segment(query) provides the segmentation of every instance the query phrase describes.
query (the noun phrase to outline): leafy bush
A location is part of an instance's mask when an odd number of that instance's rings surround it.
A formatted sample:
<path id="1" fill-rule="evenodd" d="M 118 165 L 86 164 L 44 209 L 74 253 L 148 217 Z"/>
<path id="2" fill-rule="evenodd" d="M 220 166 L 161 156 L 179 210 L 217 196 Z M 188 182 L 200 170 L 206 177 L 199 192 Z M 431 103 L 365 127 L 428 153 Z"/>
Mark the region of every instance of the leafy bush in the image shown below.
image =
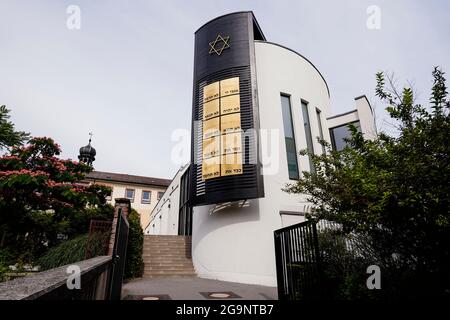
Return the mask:
<path id="1" fill-rule="evenodd" d="M 352 236 L 343 234 L 341 230 L 333 229 L 326 229 L 318 232 L 319 244 L 322 266 L 322 272 L 325 290 L 324 291 L 328 299 L 347 300 L 363 300 L 375 298 L 373 290 L 368 290 L 366 286 L 366 282 L 367 276 L 366 269 L 369 265 L 374 264 L 374 257 L 370 256 L 367 250 L 362 249 L 367 246 L 362 236 Z"/>
<path id="2" fill-rule="evenodd" d="M 0 265 L 0 282 L 6 281 L 7 280 L 6 273 L 8 272 L 8 268 L 4 266 Z"/>
<path id="3" fill-rule="evenodd" d="M 316 169 L 312 172 L 302 171 L 301 179 L 283 189 L 293 194 L 307 194 L 307 201 L 314 208 L 308 218 L 331 221 L 341 224 L 345 232 L 360 235 L 369 245 L 364 248 L 377 257 L 376 263 L 382 271 L 382 290 L 384 299 L 396 299 L 449 298 L 450 292 L 450 200 L 450 102 L 443 70 L 436 67 L 432 74 L 434 79 L 428 106 L 417 104 L 413 89 L 408 87 L 401 90 L 395 87 L 395 79 L 388 77 L 387 82 L 383 73 L 377 73 L 376 95 L 388 105 L 386 109 L 398 130 L 395 136 L 380 132 L 370 139 L 353 125 L 348 126 L 352 135 L 346 139 L 347 145 L 342 151 L 333 150 L 326 141 L 320 141 L 329 151 L 325 154 L 316 154 L 303 150 L 301 154 L 310 156 Z"/>
<path id="4" fill-rule="evenodd" d="M 12 250 L 7 248 L 2 248 L 4 249 L 0 249 L 0 266 L 2 266 L 6 267 L 15 263 L 15 258 L 17 254 L 17 253 L 12 252 Z"/>
<path id="5" fill-rule="evenodd" d="M 144 237 L 142 228 L 140 224 L 140 220 L 139 213 L 133 209 L 128 216 L 129 227 L 128 242 L 125 267 L 124 278 L 128 279 L 141 277 L 143 272 L 143 265 L 144 267 L 142 256 L 143 245 L 143 241 Z"/>
<path id="6" fill-rule="evenodd" d="M 98 233 L 94 233 L 89 240 L 88 234 L 85 234 L 64 242 L 48 250 L 46 254 L 42 256 L 37 260 L 37 265 L 41 266 L 41 270 L 46 270 L 84 260 L 86 259 L 86 251 L 90 252 L 92 257 L 106 254 L 104 245 L 105 241 L 105 237 L 109 237 L 109 234 L 105 233 L 104 234 Z"/>

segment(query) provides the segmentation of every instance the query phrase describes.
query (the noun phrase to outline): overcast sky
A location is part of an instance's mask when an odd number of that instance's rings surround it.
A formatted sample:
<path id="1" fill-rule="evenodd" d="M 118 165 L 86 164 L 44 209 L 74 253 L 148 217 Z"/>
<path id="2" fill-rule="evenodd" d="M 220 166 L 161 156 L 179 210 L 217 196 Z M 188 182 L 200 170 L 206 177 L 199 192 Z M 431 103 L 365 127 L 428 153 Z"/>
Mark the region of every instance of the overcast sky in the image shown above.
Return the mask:
<path id="1" fill-rule="evenodd" d="M 170 161 L 172 147 L 171 134 L 176 128 L 190 130 L 192 91 L 194 31 L 204 23 L 217 16 L 235 11 L 252 10 L 268 40 L 294 49 L 314 63 L 324 76 L 330 88 L 333 114 L 348 111 L 354 107 L 354 97 L 365 93 L 376 109 L 379 124 L 383 130 L 384 107 L 374 98 L 375 74 L 379 70 L 395 72 L 401 85 L 408 80 L 413 82 L 419 93 L 419 99 L 426 101 L 430 93 L 432 67 L 437 64 L 450 74 L 450 1 L 378 1 L 315 1 L 294 0 L 290 1 L 234 0 L 219 1 L 81 0 L 0 0 L 0 105 L 5 104 L 12 110 L 12 118 L 18 129 L 28 131 L 34 136 L 51 136 L 63 147 L 62 157 L 76 159 L 79 148 L 87 143 L 90 131 L 94 132 L 93 145 L 97 150 L 97 159 L 94 164 L 96 170 L 170 178 L 177 172 L 179 165 Z M 81 30 L 69 30 L 66 25 L 69 16 L 66 12 L 68 5 L 78 5 L 81 10 Z M 367 29 L 366 23 L 369 16 L 366 11 L 370 5 L 379 6 L 381 15 L 381 29 Z"/>

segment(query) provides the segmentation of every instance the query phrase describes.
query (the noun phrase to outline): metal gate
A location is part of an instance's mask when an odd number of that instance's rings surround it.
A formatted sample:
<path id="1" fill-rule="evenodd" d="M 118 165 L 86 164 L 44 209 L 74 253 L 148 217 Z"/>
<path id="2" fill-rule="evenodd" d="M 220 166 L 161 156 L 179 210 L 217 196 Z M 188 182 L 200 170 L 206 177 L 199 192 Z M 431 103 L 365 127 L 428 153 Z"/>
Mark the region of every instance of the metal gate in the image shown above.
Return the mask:
<path id="1" fill-rule="evenodd" d="M 316 299 L 320 297 L 321 290 L 320 257 L 316 224 L 312 222 L 307 221 L 274 231 L 275 249 L 278 287 L 278 296 L 280 300 L 293 300 Z"/>
<path id="2" fill-rule="evenodd" d="M 116 228 L 116 232 L 113 253 L 113 261 L 111 274 L 110 289 L 110 300 L 120 300 L 121 296 L 122 284 L 125 265 L 128 237 L 129 228 L 129 224 L 126 218 L 123 213 L 121 207 L 118 210 L 118 216 Z"/>

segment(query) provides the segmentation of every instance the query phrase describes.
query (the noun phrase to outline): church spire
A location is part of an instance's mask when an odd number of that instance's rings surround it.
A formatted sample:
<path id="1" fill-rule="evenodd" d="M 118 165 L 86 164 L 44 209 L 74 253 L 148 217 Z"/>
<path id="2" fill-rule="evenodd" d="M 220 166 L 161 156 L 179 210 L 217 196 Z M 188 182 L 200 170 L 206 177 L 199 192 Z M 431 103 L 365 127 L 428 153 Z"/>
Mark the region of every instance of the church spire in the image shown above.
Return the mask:
<path id="1" fill-rule="evenodd" d="M 88 145 L 85 146 L 80 148 L 78 157 L 79 161 L 84 163 L 92 167 L 92 163 L 95 161 L 96 151 L 91 145 L 92 137 L 93 135 L 91 131 L 88 136 L 90 136 Z"/>

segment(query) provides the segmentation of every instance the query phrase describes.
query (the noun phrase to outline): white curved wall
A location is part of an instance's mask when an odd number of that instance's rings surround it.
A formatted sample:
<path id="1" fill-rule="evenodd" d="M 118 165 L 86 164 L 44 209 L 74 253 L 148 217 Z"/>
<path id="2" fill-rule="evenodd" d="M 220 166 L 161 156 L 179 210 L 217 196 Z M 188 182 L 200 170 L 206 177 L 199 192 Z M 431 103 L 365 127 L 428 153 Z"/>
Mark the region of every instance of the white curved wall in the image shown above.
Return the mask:
<path id="1" fill-rule="evenodd" d="M 301 106 L 301 99 L 309 101 L 309 113 L 315 152 L 321 152 L 321 147 L 314 138 L 319 135 L 315 108 L 322 110 L 322 123 L 324 138 L 329 141 L 326 119 L 329 112 L 330 102 L 326 84 L 316 69 L 303 57 L 285 48 L 267 42 L 256 42 L 255 46 L 258 93 L 261 130 L 272 129 L 279 132 L 272 141 L 261 141 L 261 152 L 266 153 L 267 147 L 272 143 L 278 147 L 271 154 L 271 160 L 278 163 L 278 169 L 263 167 L 264 179 L 265 197 L 248 201 L 245 207 L 236 206 L 212 213 L 215 205 L 194 207 L 193 218 L 192 253 L 195 270 L 200 277 L 236 282 L 276 286 L 276 275 L 273 231 L 286 225 L 299 222 L 304 219 L 302 215 L 307 209 L 304 197 L 285 194 L 281 189 L 289 181 L 282 119 L 280 93 L 289 94 L 291 98 L 291 105 L 297 150 L 306 149 L 306 143 Z M 307 157 L 298 156 L 299 171 L 308 170 L 309 164 Z M 293 214 L 282 218 L 281 212 Z"/>

